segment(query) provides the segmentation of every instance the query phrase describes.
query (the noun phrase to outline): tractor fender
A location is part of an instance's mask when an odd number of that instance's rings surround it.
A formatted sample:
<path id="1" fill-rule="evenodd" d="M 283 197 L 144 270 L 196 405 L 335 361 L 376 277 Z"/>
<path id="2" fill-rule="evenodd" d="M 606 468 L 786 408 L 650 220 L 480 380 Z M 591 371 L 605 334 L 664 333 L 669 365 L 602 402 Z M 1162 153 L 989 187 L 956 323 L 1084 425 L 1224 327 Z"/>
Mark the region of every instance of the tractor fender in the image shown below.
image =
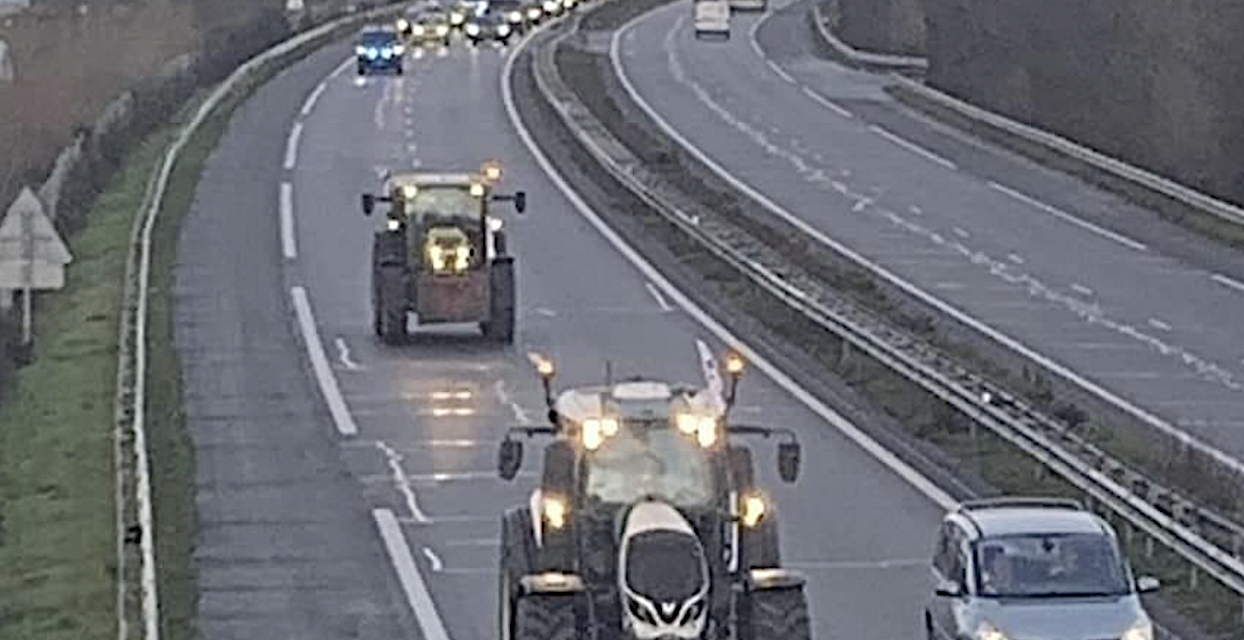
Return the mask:
<path id="1" fill-rule="evenodd" d="M 786 568 L 765 568 L 763 569 L 751 569 L 747 576 L 747 587 L 749 591 L 761 591 L 800 588 L 806 584 L 806 578 L 800 573 Z"/>

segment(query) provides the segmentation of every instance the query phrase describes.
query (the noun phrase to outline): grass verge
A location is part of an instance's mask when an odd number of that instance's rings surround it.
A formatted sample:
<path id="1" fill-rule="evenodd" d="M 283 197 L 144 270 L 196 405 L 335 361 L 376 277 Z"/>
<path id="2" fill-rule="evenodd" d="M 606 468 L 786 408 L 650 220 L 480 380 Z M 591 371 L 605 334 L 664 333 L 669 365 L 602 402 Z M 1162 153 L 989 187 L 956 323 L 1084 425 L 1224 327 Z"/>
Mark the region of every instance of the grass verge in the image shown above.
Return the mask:
<path id="1" fill-rule="evenodd" d="M 118 327 L 131 225 L 142 201 L 146 184 L 172 129 L 167 128 L 152 135 L 131 154 L 120 171 L 91 208 L 88 225 L 68 239 L 76 260 L 68 267 L 66 287 L 60 294 L 42 296 L 37 302 L 35 360 L 12 376 L 9 398 L 0 408 L 0 494 L 4 507 L 4 535 L 0 550 L 0 636 L 7 639 L 74 640 L 115 637 L 115 578 L 116 568 L 113 439 Z"/>

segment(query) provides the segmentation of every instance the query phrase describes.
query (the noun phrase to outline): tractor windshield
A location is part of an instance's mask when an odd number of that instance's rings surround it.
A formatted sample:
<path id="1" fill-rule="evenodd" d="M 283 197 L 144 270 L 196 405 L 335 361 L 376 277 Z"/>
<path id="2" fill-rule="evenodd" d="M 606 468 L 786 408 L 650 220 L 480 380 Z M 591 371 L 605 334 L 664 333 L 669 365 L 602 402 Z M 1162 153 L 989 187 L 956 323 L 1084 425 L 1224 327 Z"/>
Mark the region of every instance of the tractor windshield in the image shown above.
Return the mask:
<path id="1" fill-rule="evenodd" d="M 632 503 L 647 497 L 656 497 L 682 507 L 704 506 L 710 503 L 714 495 L 714 479 L 709 452 L 699 446 L 694 438 L 686 436 L 662 421 L 659 426 L 648 428 L 630 423 L 589 455 L 586 462 L 586 490 L 589 497 L 606 503 L 621 504 Z"/>
<path id="2" fill-rule="evenodd" d="M 418 218 L 421 225 L 451 224 L 458 225 L 469 225 L 483 218 L 483 197 L 472 195 L 468 187 L 446 186 L 444 187 L 421 187 L 413 198 L 405 200 L 405 211 L 410 217 Z"/>

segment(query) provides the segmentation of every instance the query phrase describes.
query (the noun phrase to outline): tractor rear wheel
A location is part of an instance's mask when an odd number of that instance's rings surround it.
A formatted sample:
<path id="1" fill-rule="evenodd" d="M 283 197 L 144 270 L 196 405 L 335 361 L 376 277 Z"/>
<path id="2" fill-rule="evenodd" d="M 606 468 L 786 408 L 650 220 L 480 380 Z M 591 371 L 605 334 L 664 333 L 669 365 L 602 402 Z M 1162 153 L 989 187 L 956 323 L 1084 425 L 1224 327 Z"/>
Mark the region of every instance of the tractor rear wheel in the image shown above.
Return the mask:
<path id="1" fill-rule="evenodd" d="M 503 517 L 501 535 L 498 609 L 499 639 L 510 640 L 515 637 L 514 632 L 515 611 L 521 591 L 520 581 L 525 576 L 535 572 L 535 544 L 530 511 L 521 507 L 507 510 Z"/>
<path id="2" fill-rule="evenodd" d="M 483 323 L 482 330 L 488 340 L 511 345 L 514 339 L 515 321 L 515 278 L 513 257 L 499 256 L 492 261 L 490 271 L 490 298 L 489 319 Z"/>
<path id="3" fill-rule="evenodd" d="M 519 596 L 515 611 L 513 640 L 576 640 L 577 636 L 575 597 L 569 594 L 531 594 Z"/>
<path id="4" fill-rule="evenodd" d="M 377 268 L 374 274 L 375 281 L 373 287 L 373 323 L 379 337 L 387 344 L 394 345 L 403 342 L 406 336 L 407 304 L 405 294 L 404 273 L 402 269 L 397 267 L 382 266 Z"/>
<path id="5" fill-rule="evenodd" d="M 750 629 L 742 637 L 748 640 L 810 640 L 811 636 L 809 612 L 806 595 L 801 586 L 781 589 L 754 591 L 748 594 L 749 604 L 749 614 L 746 621 Z"/>

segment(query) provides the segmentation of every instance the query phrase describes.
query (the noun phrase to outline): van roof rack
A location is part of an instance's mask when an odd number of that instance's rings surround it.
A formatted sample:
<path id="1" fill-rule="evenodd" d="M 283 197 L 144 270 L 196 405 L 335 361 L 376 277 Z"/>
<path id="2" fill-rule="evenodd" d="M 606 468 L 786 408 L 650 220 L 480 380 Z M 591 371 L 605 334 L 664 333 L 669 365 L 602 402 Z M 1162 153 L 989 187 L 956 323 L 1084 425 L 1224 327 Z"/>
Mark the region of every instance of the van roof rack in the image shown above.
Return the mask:
<path id="1" fill-rule="evenodd" d="M 1080 511 L 1084 510 L 1082 503 L 1077 500 L 1069 498 L 1047 497 L 995 497 L 963 501 L 957 506 L 956 511 L 964 512 L 988 509 L 1013 508 L 1050 508 Z"/>

